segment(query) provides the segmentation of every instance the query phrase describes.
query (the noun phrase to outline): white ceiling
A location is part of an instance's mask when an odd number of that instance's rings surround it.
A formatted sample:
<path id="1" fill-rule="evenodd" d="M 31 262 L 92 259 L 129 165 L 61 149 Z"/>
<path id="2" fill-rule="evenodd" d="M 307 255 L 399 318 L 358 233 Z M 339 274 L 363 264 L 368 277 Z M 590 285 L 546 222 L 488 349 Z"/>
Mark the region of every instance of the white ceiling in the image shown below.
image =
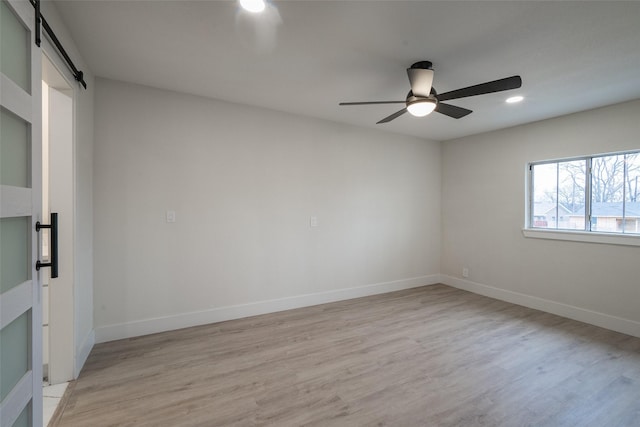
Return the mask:
<path id="1" fill-rule="evenodd" d="M 446 140 L 640 98 L 640 2 L 536 1 L 273 1 L 264 15 L 252 15 L 239 9 L 235 1 L 145 1 L 57 0 L 58 9 L 92 71 L 98 76 L 383 130 L 435 140 Z M 523 77 L 522 89 L 457 100 L 449 103 L 475 110 L 470 116 L 457 120 L 436 113 L 420 119 L 407 114 L 387 124 L 375 125 L 376 121 L 403 107 L 392 105 L 338 107 L 340 101 L 403 100 L 410 88 L 405 69 L 418 60 L 431 60 L 435 71 L 434 86 L 439 93 L 517 74 Z M 514 106 L 503 103 L 507 96 L 516 94 L 525 95 L 525 101 Z"/>

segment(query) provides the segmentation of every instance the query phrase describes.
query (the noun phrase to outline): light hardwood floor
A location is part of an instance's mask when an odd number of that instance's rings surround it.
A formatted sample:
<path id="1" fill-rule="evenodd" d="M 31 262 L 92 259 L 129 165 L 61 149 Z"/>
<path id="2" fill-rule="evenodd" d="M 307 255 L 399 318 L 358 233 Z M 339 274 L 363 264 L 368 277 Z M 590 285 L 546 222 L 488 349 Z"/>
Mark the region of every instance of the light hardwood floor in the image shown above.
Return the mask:
<path id="1" fill-rule="evenodd" d="M 450 426 L 640 426 L 640 339 L 441 285 L 436 285 L 96 345 L 71 393 L 57 426 Z"/>

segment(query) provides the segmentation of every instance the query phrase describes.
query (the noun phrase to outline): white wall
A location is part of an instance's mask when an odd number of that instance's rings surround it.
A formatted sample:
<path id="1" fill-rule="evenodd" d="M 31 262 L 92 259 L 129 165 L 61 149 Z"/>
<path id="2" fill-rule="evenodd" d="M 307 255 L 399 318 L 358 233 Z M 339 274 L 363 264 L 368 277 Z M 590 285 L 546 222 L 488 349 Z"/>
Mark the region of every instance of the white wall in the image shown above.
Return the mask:
<path id="1" fill-rule="evenodd" d="M 94 206 L 95 210 L 95 322 L 98 342 L 214 321 L 437 282 L 440 265 L 440 144 L 428 141 L 102 79 L 96 81 Z M 176 211 L 176 223 L 166 223 L 165 211 Z M 309 227 L 311 215 L 318 216 L 319 228 Z"/>
<path id="2" fill-rule="evenodd" d="M 75 207 L 74 242 L 75 280 L 73 292 L 74 306 L 74 339 L 75 375 L 76 378 L 94 343 L 93 316 L 93 149 L 94 135 L 93 131 L 94 97 L 94 78 L 83 59 L 59 14 L 53 2 L 41 2 L 41 11 L 77 67 L 84 72 L 84 78 L 88 86 L 87 90 L 80 88 L 79 84 L 74 84 L 74 171 Z M 75 81 L 53 45 L 43 34 L 43 51 L 71 83 Z"/>
<path id="3" fill-rule="evenodd" d="M 640 100 L 623 104 L 443 143 L 443 219 L 442 272 L 446 283 L 477 292 L 541 309 L 640 336 L 640 277 L 638 270 L 640 247 L 544 240 L 523 237 L 525 206 L 525 166 L 527 162 L 640 148 Z M 469 268 L 469 280 L 462 280 L 461 273 L 464 266 Z"/>

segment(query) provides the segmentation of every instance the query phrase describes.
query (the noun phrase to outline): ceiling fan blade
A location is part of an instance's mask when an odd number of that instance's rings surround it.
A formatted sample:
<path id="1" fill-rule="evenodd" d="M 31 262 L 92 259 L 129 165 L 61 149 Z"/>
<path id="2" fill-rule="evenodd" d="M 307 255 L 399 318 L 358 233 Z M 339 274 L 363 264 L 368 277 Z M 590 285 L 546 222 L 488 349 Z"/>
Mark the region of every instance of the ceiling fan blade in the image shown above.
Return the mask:
<path id="1" fill-rule="evenodd" d="M 384 104 L 391 104 L 404 103 L 407 101 L 374 101 L 370 102 L 343 102 L 339 103 L 340 106 L 359 105 L 363 105 Z"/>
<path id="2" fill-rule="evenodd" d="M 484 94 L 497 92 L 519 88 L 522 84 L 522 80 L 520 76 L 513 76 L 505 78 L 464 88 L 455 90 L 441 94 L 436 95 L 437 101 L 443 101 L 468 97 Z"/>
<path id="3" fill-rule="evenodd" d="M 435 111 L 453 118 L 458 119 L 464 117 L 472 112 L 472 110 L 448 104 L 442 103 L 438 103 L 435 109 Z"/>
<path id="4" fill-rule="evenodd" d="M 432 69 L 416 68 L 408 68 L 407 72 L 410 82 L 411 88 L 413 95 L 421 97 L 427 97 L 430 95 L 433 79 L 434 72 Z"/>
<path id="5" fill-rule="evenodd" d="M 384 118 L 376 123 L 376 124 L 380 124 L 389 122 L 393 120 L 398 117 L 407 112 L 407 110 L 406 108 L 402 108 L 404 109 L 400 110 L 393 114 Z"/>

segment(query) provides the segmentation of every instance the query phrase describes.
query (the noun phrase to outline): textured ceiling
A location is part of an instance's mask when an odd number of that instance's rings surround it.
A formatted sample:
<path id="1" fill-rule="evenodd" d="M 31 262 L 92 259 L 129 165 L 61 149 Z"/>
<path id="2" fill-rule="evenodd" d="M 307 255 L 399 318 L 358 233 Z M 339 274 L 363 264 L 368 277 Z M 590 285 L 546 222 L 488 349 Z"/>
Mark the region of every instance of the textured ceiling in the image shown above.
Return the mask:
<path id="1" fill-rule="evenodd" d="M 273 1 L 262 16 L 240 11 L 235 1 L 144 1 L 59 0 L 55 3 L 92 71 L 98 76 L 383 130 L 435 140 L 446 140 L 640 98 L 640 2 L 547 1 L 470 1 Z M 431 60 L 435 71 L 434 86 L 439 93 L 516 74 L 523 76 L 522 89 L 458 100 L 449 102 L 475 111 L 459 121 L 436 113 L 421 119 L 407 114 L 388 124 L 374 124 L 403 106 L 390 105 L 338 107 L 340 101 L 403 100 L 410 88 L 405 69 L 418 60 Z M 521 104 L 507 105 L 503 100 L 516 93 L 526 97 Z"/>

